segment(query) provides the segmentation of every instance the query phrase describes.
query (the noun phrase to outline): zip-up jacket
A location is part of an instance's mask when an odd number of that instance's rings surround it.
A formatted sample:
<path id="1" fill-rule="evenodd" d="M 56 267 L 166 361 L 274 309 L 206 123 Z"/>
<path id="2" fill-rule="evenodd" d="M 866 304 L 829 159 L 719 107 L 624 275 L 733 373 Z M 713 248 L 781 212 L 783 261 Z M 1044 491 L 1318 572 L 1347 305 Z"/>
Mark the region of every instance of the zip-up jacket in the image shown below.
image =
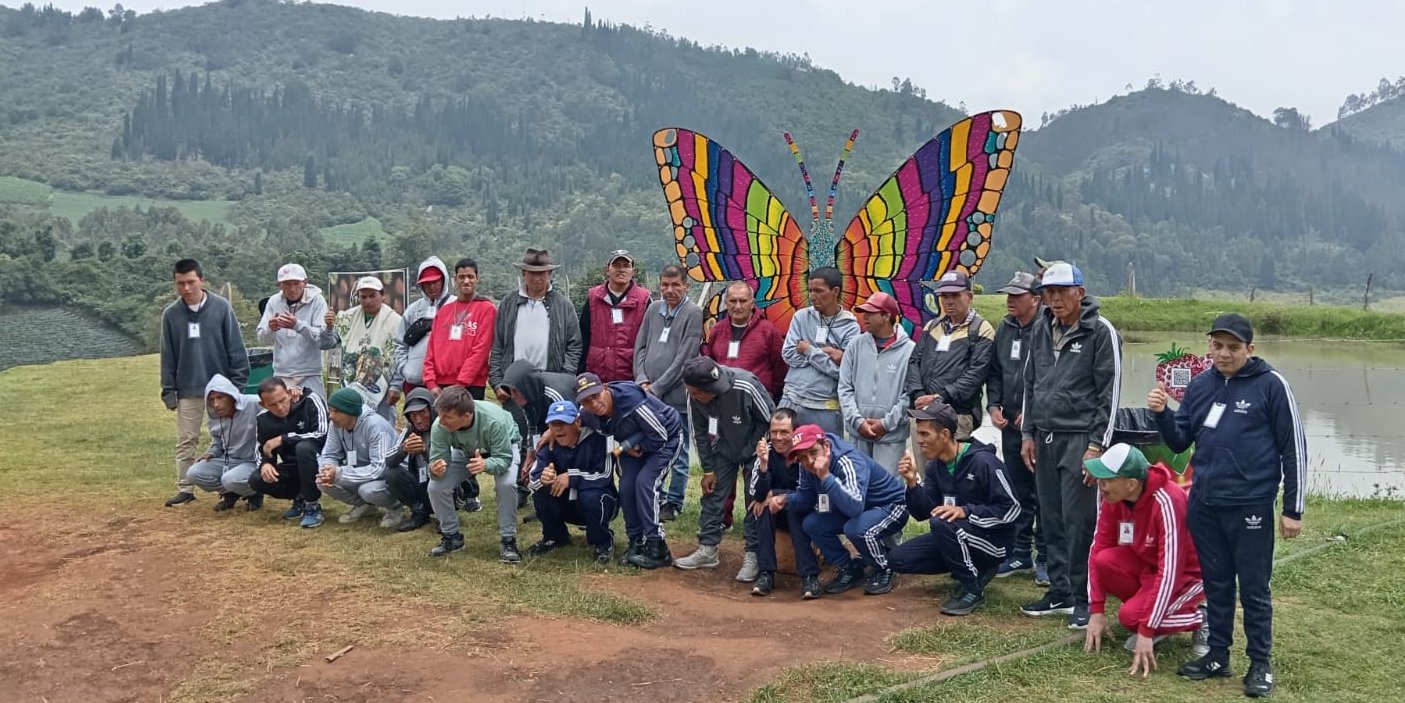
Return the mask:
<path id="1" fill-rule="evenodd" d="M 431 464 L 440 458 L 448 462 L 452 448 L 464 452 L 466 460 L 471 460 L 479 451 L 486 462 L 486 473 L 497 476 L 512 470 L 520 442 L 518 427 L 510 413 L 497 405 L 483 401 L 474 403 L 474 421 L 470 427 L 459 431 L 451 432 L 442 427 L 440 419 L 436 419 L 431 428 L 430 457 Z"/>
<path id="2" fill-rule="evenodd" d="M 171 409 L 175 409 L 175 398 L 203 397 L 210 378 L 215 374 L 223 375 L 238 387 L 243 387 L 249 377 L 250 367 L 239 324 L 228 301 L 207 291 L 205 300 L 198 311 L 192 311 L 180 298 L 165 308 L 161 318 L 160 365 L 162 395 Z"/>
<path id="3" fill-rule="evenodd" d="M 996 330 L 994 347 L 986 383 L 987 409 L 999 409 L 1006 414 L 1006 419 L 1013 424 L 1020 410 L 1023 396 L 1025 363 L 1029 356 L 1030 343 L 1033 327 L 1041 317 L 1037 312 L 1029 325 L 1021 326 L 1013 315 L 1007 315 Z M 1019 431 L 1018 426 L 1010 426 L 1012 430 Z"/>
<path id="4" fill-rule="evenodd" d="M 437 416 L 434 406 L 434 395 L 426 388 L 415 388 L 406 397 L 406 402 L 416 399 L 428 401 L 431 424 L 424 432 L 417 431 L 413 424 L 407 420 L 405 428 L 397 438 L 393 452 L 387 460 L 388 467 L 402 466 L 422 482 L 428 480 L 429 451 L 433 421 Z M 410 454 L 404 450 L 404 444 L 412 434 L 419 436 L 424 444 L 424 451 L 417 454 Z"/>
<path id="5" fill-rule="evenodd" d="M 613 304 L 607 284 L 603 283 L 591 288 L 581 309 L 579 319 L 582 341 L 585 352 L 582 366 L 578 371 L 595 373 L 605 382 L 629 380 L 634 377 L 633 364 L 636 338 L 650 304 L 650 290 L 631 280 L 617 305 Z"/>
<path id="6" fill-rule="evenodd" d="M 748 478 L 747 494 L 754 503 L 766 500 L 773 491 L 781 494 L 792 492 L 797 488 L 800 474 L 804 472 L 797 462 L 791 462 L 773 448 L 767 457 L 759 457 Z M 762 461 L 766 462 L 764 471 L 760 470 Z"/>
<path id="7" fill-rule="evenodd" d="M 837 394 L 839 367 L 821 350 L 825 345 L 843 350 L 860 332 L 857 319 L 851 312 L 841 309 L 833 319 L 825 318 L 811 305 L 796 312 L 792 319 L 782 344 L 782 358 L 789 367 L 784 380 L 783 398 L 790 403 L 804 408 L 839 410 Z M 811 343 L 808 353 L 802 354 L 798 351 L 798 344 L 802 339 Z M 823 344 L 816 344 L 820 330 L 827 327 Z"/>
<path id="8" fill-rule="evenodd" d="M 541 476 L 548 464 L 554 464 L 557 474 L 565 473 L 569 475 L 569 488 L 579 491 L 614 491 L 613 472 L 607 457 L 605 436 L 584 426 L 576 446 L 570 447 L 551 442 L 537 454 L 537 460 L 529 473 L 529 486 L 533 491 L 542 487 Z"/>
<path id="9" fill-rule="evenodd" d="M 1114 419 L 1120 401 L 1121 365 L 1121 340 L 1113 325 L 1099 314 L 1099 303 L 1092 295 L 1082 300 L 1080 319 L 1063 336 L 1058 347 L 1054 344 L 1056 319 L 1051 310 L 1045 309 L 1033 324 L 1024 382 L 1022 438 L 1033 439 L 1036 431 L 1087 433 L 1091 444 L 1103 450 L 1113 443 Z"/>
<path id="10" fill-rule="evenodd" d="M 715 472 L 726 467 L 751 462 L 755 457 L 755 449 L 759 440 L 767 434 L 773 407 L 769 394 L 754 375 L 744 370 L 718 366 L 719 381 L 728 387 L 727 391 L 716 394 L 711 403 L 703 404 L 694 399 L 690 399 L 693 433 L 701 464 L 705 472 Z M 716 427 L 716 435 L 708 433 L 714 423 Z"/>
<path id="11" fill-rule="evenodd" d="M 542 302 L 546 310 L 549 322 L 547 353 L 546 371 L 569 373 L 576 371 L 580 365 L 583 349 L 577 314 L 568 296 L 553 288 L 548 290 Z M 492 387 L 497 387 L 501 382 L 507 368 L 515 359 L 515 340 L 519 308 L 527 298 L 520 290 L 515 290 L 505 296 L 498 307 L 489 360 L 489 380 Z"/>
<path id="12" fill-rule="evenodd" d="M 485 386 L 488 381 L 489 358 L 494 339 L 498 311 L 491 300 L 479 297 L 466 303 L 455 299 L 440 306 L 433 323 L 423 365 L 423 385 L 432 389 L 455 385 L 472 386 Z M 457 325 L 459 338 L 455 340 L 453 328 Z"/>
<path id="13" fill-rule="evenodd" d="M 547 424 L 546 419 L 551 404 L 565 400 L 575 401 L 575 376 L 563 373 L 536 371 L 527 360 L 517 360 L 508 367 L 500 384 L 519 391 L 524 395 L 527 402 L 522 412 L 527 426 L 520 428 L 524 436 L 537 437 L 544 433 Z"/>
<path id="14" fill-rule="evenodd" d="M 902 326 L 896 326 L 893 337 L 880 350 L 872 333 L 864 333 L 854 338 L 847 347 L 840 365 L 838 395 L 845 424 L 854 437 L 858 437 L 858 427 L 865 419 L 879 419 L 888 432 L 877 443 L 898 443 L 906 441 L 909 435 L 909 423 L 905 414 L 909 404 L 904 393 L 910 371 L 909 361 L 915 347 Z"/>
<path id="15" fill-rule="evenodd" d="M 756 376 L 773 398 L 779 397 L 788 367 L 781 355 L 783 338 L 772 322 L 757 310 L 737 337 L 737 355 L 731 358 L 728 354 L 735 336 L 734 328 L 729 319 L 724 317 L 712 326 L 707 341 L 703 346 L 702 353 L 722 365 L 744 369 Z"/>
<path id="16" fill-rule="evenodd" d="M 384 475 L 388 458 L 395 449 L 396 436 L 393 427 L 370 406 L 365 406 L 354 427 L 348 431 L 332 426 L 319 458 L 319 466 L 338 466 L 338 478 L 351 482 L 360 483 L 382 479 Z"/>
<path id="17" fill-rule="evenodd" d="M 1089 556 L 1090 565 L 1103 550 L 1121 547 L 1130 550 L 1143 565 L 1145 571 L 1156 575 L 1147 587 L 1154 587 L 1156 594 L 1146 619 L 1140 626 L 1139 636 L 1152 637 L 1158 629 L 1192 626 L 1199 617 L 1186 604 L 1187 599 L 1200 599 L 1203 591 L 1200 563 L 1186 521 L 1187 498 L 1183 489 L 1175 483 L 1168 469 L 1159 464 L 1150 465 L 1143 493 L 1134 503 L 1101 501 L 1097 525 Z M 1095 568 L 1088 571 L 1089 613 L 1104 613 L 1106 595 Z M 1130 544 L 1121 544 L 1124 523 L 1131 523 Z"/>
<path id="18" fill-rule="evenodd" d="M 295 449 L 300 442 L 314 442 L 320 452 L 324 445 L 328 432 L 331 427 L 325 402 L 317 393 L 307 393 L 291 404 L 287 416 L 280 418 L 267 410 L 257 416 L 258 447 L 260 463 L 267 462 L 276 464 L 295 461 Z M 265 442 L 276 437 L 282 437 L 282 441 L 271 457 L 264 454 L 262 448 Z"/>
<path id="19" fill-rule="evenodd" d="M 801 471 L 797 487 L 787 498 L 787 508 L 801 513 L 815 510 L 820 492 L 828 495 L 831 508 L 848 518 L 855 518 L 866 510 L 904 504 L 904 483 L 876 462 L 833 434 L 825 433 L 831 448 L 829 474 L 820 482 L 810 471 Z"/>
<path id="20" fill-rule="evenodd" d="M 324 323 L 327 304 L 319 288 L 310 284 L 305 287 L 302 299 L 293 305 L 280 293 L 271 297 L 257 328 L 257 339 L 261 344 L 272 345 L 274 350 L 273 363 L 274 374 L 278 376 L 299 378 L 320 377 L 322 373 L 322 350 L 334 347 L 335 341 L 333 335 L 327 335 Z M 297 319 L 296 328 L 272 330 L 269 325 L 272 318 L 284 312 L 292 312 Z"/>
<path id="21" fill-rule="evenodd" d="M 911 401 L 924 394 L 936 394 L 946 403 L 962 414 L 973 414 L 979 416 L 982 386 L 986 382 L 994 348 L 995 329 L 972 309 L 965 319 L 954 323 L 944 316 L 927 323 L 915 339 L 916 347 L 912 354 L 906 382 L 907 392 Z M 942 337 L 947 337 L 947 351 L 940 351 Z"/>
<path id="22" fill-rule="evenodd" d="M 687 360 L 699 356 L 703 330 L 703 313 L 696 304 L 685 298 L 680 305 L 669 315 L 665 301 L 659 300 L 648 308 L 635 342 L 633 364 L 634 379 L 637 384 L 650 383 L 649 393 L 653 394 L 681 413 L 687 407 L 688 399 L 682 377 L 682 367 Z M 663 339 L 665 329 L 668 333 L 667 341 Z"/>
<path id="23" fill-rule="evenodd" d="M 207 451 L 213 460 L 229 465 L 240 463 L 251 463 L 257 461 L 257 417 L 261 410 L 258 396 L 245 394 L 223 375 L 215 374 L 206 385 L 207 412 L 211 443 Z M 235 414 L 229 418 L 220 417 L 207 407 L 210 394 L 217 392 L 233 397 L 235 404 Z"/>
<path id="24" fill-rule="evenodd" d="M 1021 515 L 1021 507 L 1011 488 L 1004 464 L 1000 461 L 991 445 L 973 440 L 962 445 L 950 468 L 940 460 L 929 460 L 925 468 L 922 483 L 906 489 L 906 503 L 911 514 L 924 521 L 931 519 L 932 510 L 945 504 L 947 496 L 953 498 L 956 505 L 965 509 L 967 517 L 954 521 L 956 525 L 988 543 L 997 550 L 1008 548 L 1015 537 L 1015 520 Z"/>
<path id="25" fill-rule="evenodd" d="M 1180 453 L 1195 444 L 1191 500 L 1210 506 L 1232 506 L 1261 504 L 1275 500 L 1281 480 L 1283 487 L 1283 515 L 1299 520 L 1305 508 L 1307 457 L 1305 437 L 1298 408 L 1287 379 L 1267 362 L 1255 356 L 1232 378 L 1226 378 L 1215 368 L 1192 379 L 1178 410 L 1155 413 L 1158 429 L 1169 448 Z M 1212 412 L 1219 415 L 1217 422 L 1210 422 Z"/>
<path id="26" fill-rule="evenodd" d="M 437 309 L 453 297 L 450 292 L 451 280 L 447 267 L 437 256 L 431 256 L 418 266 L 415 281 L 428 268 L 437 268 L 443 275 L 443 287 L 437 300 L 423 295 L 407 306 L 395 334 L 396 343 L 395 354 L 396 373 L 391 383 L 404 383 L 417 386 L 424 385 L 423 373 L 425 357 L 429 342 L 429 335 Z"/>
<path id="27" fill-rule="evenodd" d="M 629 382 L 613 382 L 607 384 L 614 402 L 613 415 L 607 419 L 583 411 L 581 415 L 584 425 L 642 450 L 644 464 L 669 464 L 682 441 L 684 429 L 677 411 L 656 396 L 646 392 L 637 384 Z M 633 459 L 626 454 L 620 454 L 621 462 Z"/>

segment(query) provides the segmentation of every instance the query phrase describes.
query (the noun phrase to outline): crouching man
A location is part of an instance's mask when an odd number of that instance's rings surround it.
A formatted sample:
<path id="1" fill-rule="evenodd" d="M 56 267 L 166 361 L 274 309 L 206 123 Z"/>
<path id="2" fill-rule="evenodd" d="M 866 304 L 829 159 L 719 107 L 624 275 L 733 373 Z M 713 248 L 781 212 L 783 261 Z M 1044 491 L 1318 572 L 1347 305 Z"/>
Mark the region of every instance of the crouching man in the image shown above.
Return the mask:
<path id="1" fill-rule="evenodd" d="M 779 408 L 772 412 L 767 439 L 762 439 L 757 443 L 755 464 L 748 479 L 747 490 L 747 511 L 744 523 L 744 534 L 747 550 L 742 570 L 736 577 L 738 581 L 753 582 L 752 595 L 762 597 L 769 595 L 774 588 L 777 560 L 775 542 L 777 529 L 789 532 L 788 513 L 779 500 L 774 507 L 771 501 L 772 494 L 780 495 L 796 490 L 801 470 L 796 462 L 787 458 L 792 448 L 791 442 L 796 420 L 795 411 L 789 408 Z M 748 570 L 749 565 L 755 568 L 754 574 Z"/>
<path id="2" fill-rule="evenodd" d="M 319 459 L 320 469 L 318 486 L 324 494 L 353 507 L 337 519 L 342 524 L 352 523 L 371 513 L 377 507 L 385 510 L 380 525 L 386 528 L 397 527 L 404 519 L 404 509 L 390 491 L 384 479 L 387 459 L 395 447 L 395 434 L 389 423 L 372 408 L 366 407 L 361 393 L 349 388 L 342 388 L 333 393 L 328 401 L 332 426 Z"/>
<path id="3" fill-rule="evenodd" d="M 453 498 L 455 489 L 469 477 L 487 473 L 494 478 L 500 546 L 500 562 L 517 564 L 522 558 L 516 542 L 517 510 L 516 468 L 520 457 L 520 437 L 517 425 L 508 411 L 497 405 L 475 401 L 468 387 L 451 386 L 442 389 L 434 404 L 438 414 L 430 432 L 429 498 L 442 535 L 441 543 L 430 551 L 430 556 L 441 557 L 465 547 Z M 453 449 L 468 458 L 464 464 L 450 460 Z"/>
<path id="4" fill-rule="evenodd" d="M 216 373 L 207 384 L 205 394 L 211 440 L 208 450 L 188 470 L 187 477 L 191 483 L 207 491 L 219 491 L 220 499 L 213 509 L 218 512 L 232 509 L 241 497 L 246 499 L 248 511 L 261 509 L 264 497 L 249 486 L 249 482 L 256 469 L 257 449 L 256 420 L 259 410 L 259 397 L 243 394 L 228 378 Z"/>
<path id="5" fill-rule="evenodd" d="M 430 523 L 431 509 L 428 493 L 430 431 L 436 416 L 433 408 L 434 396 L 428 388 L 416 388 L 407 395 L 403 410 L 407 426 L 398 439 L 395 450 L 388 459 L 386 478 L 388 488 L 398 501 L 408 509 L 408 517 L 395 528 L 397 532 L 412 532 Z"/>
<path id="6" fill-rule="evenodd" d="M 558 401 L 550 405 L 546 418 L 548 440 L 539 453 L 529 475 L 529 486 L 533 492 L 534 507 L 542 526 L 543 538 L 528 548 L 529 555 L 541 555 L 571 544 L 567 524 L 582 525 L 598 564 L 609 564 L 614 557 L 614 537 L 609 525 L 619 510 L 619 497 L 607 457 L 605 436 L 582 426 L 578 408 L 571 401 Z"/>
<path id="7" fill-rule="evenodd" d="M 324 400 L 314 392 L 294 397 L 281 377 L 269 377 L 259 385 L 260 403 L 265 410 L 256 417 L 259 447 L 259 470 L 251 476 L 250 487 L 254 490 L 277 499 L 292 499 L 293 505 L 281 515 L 286 520 L 300 520 L 300 527 L 311 528 L 319 526 L 323 521 L 320 503 L 321 492 L 316 484 L 320 468 L 319 460 L 329 429 L 328 413 Z"/>

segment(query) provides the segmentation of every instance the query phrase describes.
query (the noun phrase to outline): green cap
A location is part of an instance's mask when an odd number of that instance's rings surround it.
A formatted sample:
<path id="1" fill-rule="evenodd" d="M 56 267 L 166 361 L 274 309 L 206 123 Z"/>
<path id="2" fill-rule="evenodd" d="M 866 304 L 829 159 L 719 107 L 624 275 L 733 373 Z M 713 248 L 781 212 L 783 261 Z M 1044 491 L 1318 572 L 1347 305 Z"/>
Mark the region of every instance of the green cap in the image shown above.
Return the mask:
<path id="1" fill-rule="evenodd" d="M 1145 479 L 1147 475 L 1148 462 L 1142 451 L 1123 442 L 1110 447 L 1099 457 L 1086 460 L 1084 466 L 1088 473 L 1097 479 L 1127 478 Z"/>

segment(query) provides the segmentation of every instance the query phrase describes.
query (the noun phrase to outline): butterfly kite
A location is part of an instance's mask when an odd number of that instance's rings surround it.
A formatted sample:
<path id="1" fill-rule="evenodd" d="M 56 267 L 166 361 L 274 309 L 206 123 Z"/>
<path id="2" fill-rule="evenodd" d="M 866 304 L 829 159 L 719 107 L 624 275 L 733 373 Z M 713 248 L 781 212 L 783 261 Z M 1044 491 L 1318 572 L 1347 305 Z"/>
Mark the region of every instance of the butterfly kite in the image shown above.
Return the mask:
<path id="1" fill-rule="evenodd" d="M 940 313 L 922 284 L 955 269 L 973 276 L 989 252 L 995 213 L 1010 172 L 1021 126 L 1020 114 L 1010 111 L 992 111 L 965 118 L 920 147 L 869 197 L 836 241 L 832 210 L 843 167 L 859 133 L 856 129 L 847 140 L 832 181 L 822 219 L 810 178 L 796 144 L 788 133 L 784 135 L 801 171 L 809 198 L 811 221 L 808 238 L 787 209 L 750 169 L 721 145 L 702 134 L 683 128 L 665 128 L 653 133 L 654 153 L 674 227 L 677 254 L 692 279 L 699 281 L 745 281 L 753 287 L 758 307 L 784 333 L 796 311 L 807 304 L 808 271 L 835 265 L 842 274 L 842 303 L 848 310 L 879 290 L 895 297 L 908 323 L 920 324 Z M 720 294 L 709 305 L 709 313 L 717 314 Z"/>

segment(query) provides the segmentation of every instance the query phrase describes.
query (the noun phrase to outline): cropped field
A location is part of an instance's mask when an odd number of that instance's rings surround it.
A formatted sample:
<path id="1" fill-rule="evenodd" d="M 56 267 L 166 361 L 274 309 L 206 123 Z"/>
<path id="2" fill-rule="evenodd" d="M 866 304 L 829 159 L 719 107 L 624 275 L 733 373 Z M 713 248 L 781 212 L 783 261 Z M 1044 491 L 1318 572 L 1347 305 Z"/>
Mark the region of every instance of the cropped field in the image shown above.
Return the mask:
<path id="1" fill-rule="evenodd" d="M 130 208 L 173 207 L 181 211 L 184 216 L 193 221 L 207 220 L 215 224 L 228 224 L 228 215 L 232 201 L 214 200 L 199 201 L 152 198 L 132 196 L 114 196 L 96 193 L 83 193 L 57 190 L 45 184 L 9 176 L 0 176 L 0 204 L 11 204 L 44 209 L 54 214 L 68 218 L 75 226 L 90 212 L 100 207 L 126 207 Z"/>

